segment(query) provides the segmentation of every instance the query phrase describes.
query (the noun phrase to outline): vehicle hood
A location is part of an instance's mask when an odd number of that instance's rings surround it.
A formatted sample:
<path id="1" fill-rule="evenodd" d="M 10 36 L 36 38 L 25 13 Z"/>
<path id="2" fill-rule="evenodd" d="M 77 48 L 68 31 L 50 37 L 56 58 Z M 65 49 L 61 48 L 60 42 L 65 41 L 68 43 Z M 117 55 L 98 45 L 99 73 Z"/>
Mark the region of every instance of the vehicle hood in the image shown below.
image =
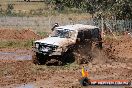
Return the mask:
<path id="1" fill-rule="evenodd" d="M 40 40 L 34 41 L 36 42 L 49 44 L 56 45 L 60 46 L 70 44 L 68 43 L 72 43 L 69 39 L 65 38 L 53 37 L 48 37 Z"/>

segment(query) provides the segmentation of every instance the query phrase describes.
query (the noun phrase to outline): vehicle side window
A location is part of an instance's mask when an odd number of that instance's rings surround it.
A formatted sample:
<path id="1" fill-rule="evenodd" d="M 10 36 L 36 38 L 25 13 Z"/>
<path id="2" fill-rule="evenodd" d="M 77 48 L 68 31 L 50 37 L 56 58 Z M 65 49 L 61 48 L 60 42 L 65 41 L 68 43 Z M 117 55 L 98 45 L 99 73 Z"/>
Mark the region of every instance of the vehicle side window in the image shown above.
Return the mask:
<path id="1" fill-rule="evenodd" d="M 81 40 L 79 41 L 83 41 L 84 39 L 84 34 L 82 30 L 78 32 L 77 38 Z"/>
<path id="2" fill-rule="evenodd" d="M 99 30 L 100 29 L 96 28 L 91 30 L 92 38 L 98 38 L 99 36 Z"/>
<path id="3" fill-rule="evenodd" d="M 84 33 L 84 38 L 86 39 L 90 39 L 92 37 L 91 32 L 90 30 L 85 30 Z"/>

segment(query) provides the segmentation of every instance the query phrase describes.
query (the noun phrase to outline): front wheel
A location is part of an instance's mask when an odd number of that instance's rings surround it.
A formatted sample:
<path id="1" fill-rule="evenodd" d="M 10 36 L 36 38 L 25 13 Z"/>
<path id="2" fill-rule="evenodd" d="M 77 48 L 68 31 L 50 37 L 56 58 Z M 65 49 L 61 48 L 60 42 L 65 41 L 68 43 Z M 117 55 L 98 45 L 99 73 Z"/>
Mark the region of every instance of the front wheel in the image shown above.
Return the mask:
<path id="1" fill-rule="evenodd" d="M 69 51 L 65 52 L 62 56 L 61 61 L 64 63 L 62 64 L 73 63 L 75 60 L 73 52 Z"/>
<path id="2" fill-rule="evenodd" d="M 45 63 L 47 60 L 47 56 L 45 56 L 41 54 L 34 52 L 34 54 L 32 56 L 32 60 L 34 64 L 39 64 L 37 65 L 45 64 Z"/>
<path id="3" fill-rule="evenodd" d="M 39 64 L 39 59 L 38 61 L 37 53 L 34 52 L 32 56 L 32 62 L 35 64 Z"/>

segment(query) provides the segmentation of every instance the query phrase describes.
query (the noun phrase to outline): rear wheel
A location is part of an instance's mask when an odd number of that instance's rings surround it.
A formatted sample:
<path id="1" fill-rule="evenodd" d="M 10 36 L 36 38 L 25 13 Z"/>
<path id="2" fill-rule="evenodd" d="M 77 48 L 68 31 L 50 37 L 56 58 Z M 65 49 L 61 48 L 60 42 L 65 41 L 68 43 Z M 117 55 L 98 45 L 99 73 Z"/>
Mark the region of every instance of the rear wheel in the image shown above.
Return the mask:
<path id="1" fill-rule="evenodd" d="M 65 52 L 62 56 L 61 61 L 64 63 L 62 64 L 73 63 L 75 60 L 74 55 L 72 51 L 68 50 L 70 51 Z"/>
<path id="2" fill-rule="evenodd" d="M 88 40 L 83 43 L 79 43 L 81 44 L 77 45 L 76 49 L 74 51 L 74 56 L 75 58 L 77 63 L 80 64 L 85 64 L 89 63 L 92 59 L 92 55 L 91 51 L 92 47 L 92 41 Z"/>

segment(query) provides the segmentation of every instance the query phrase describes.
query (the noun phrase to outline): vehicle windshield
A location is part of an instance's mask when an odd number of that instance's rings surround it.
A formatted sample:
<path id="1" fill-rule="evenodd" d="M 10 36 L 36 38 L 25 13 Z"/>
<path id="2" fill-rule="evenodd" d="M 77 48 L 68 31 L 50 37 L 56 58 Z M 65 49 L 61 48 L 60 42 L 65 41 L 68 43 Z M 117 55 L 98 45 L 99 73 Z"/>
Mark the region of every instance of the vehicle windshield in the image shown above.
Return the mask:
<path id="1" fill-rule="evenodd" d="M 70 38 L 71 37 L 70 34 L 70 30 L 69 29 L 65 29 L 63 30 L 54 30 L 51 36 L 51 37 L 55 37 L 66 38 Z"/>

